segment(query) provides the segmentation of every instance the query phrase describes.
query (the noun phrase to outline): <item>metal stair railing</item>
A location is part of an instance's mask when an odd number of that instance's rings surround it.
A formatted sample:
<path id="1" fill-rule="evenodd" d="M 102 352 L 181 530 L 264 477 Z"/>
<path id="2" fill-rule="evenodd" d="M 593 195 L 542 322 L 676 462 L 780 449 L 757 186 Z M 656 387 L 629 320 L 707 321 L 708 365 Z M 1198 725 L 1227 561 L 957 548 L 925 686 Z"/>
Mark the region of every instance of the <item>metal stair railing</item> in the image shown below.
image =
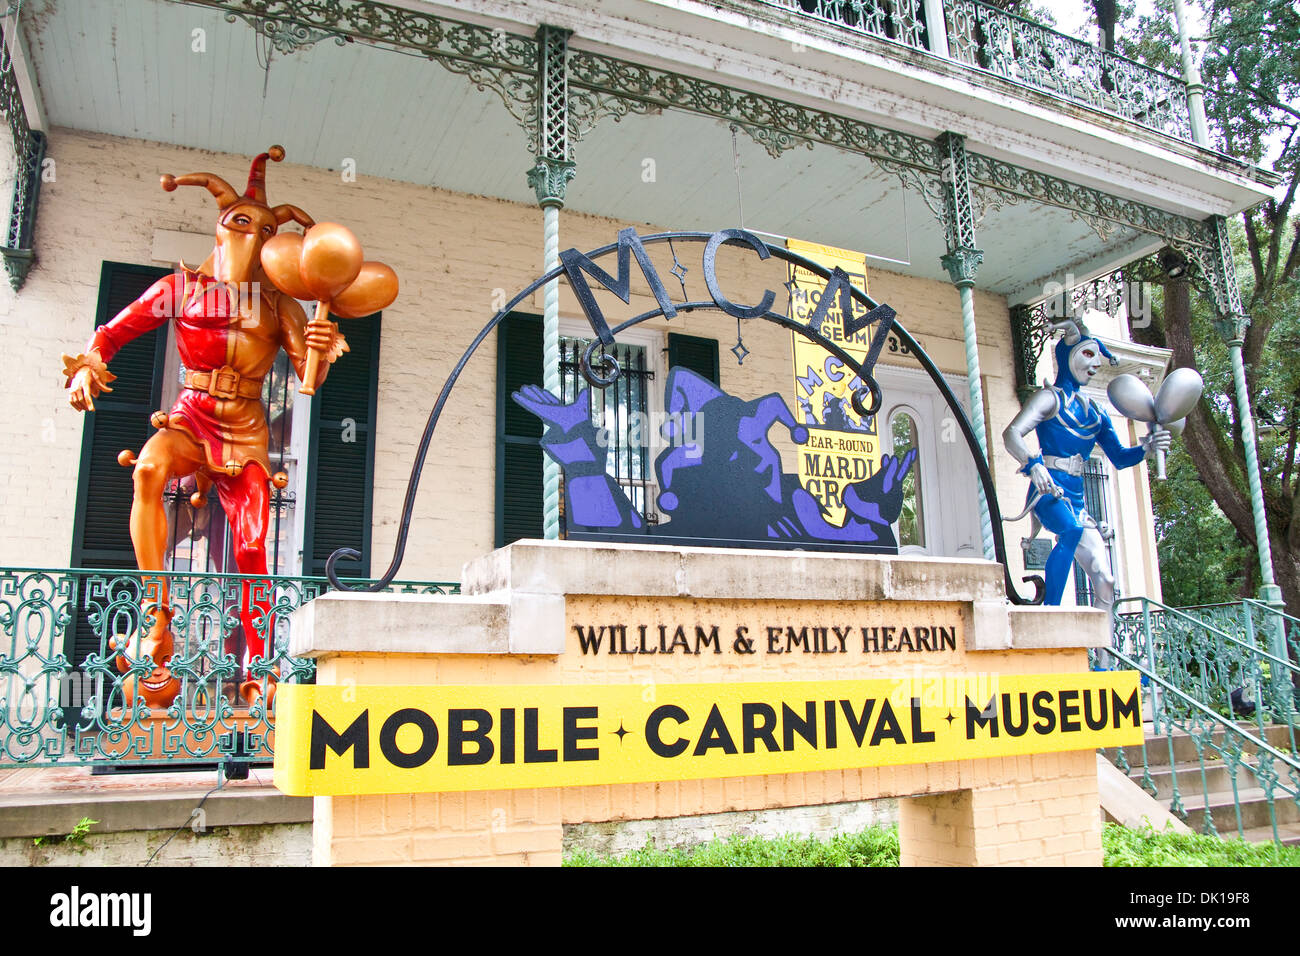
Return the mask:
<path id="1" fill-rule="evenodd" d="M 1277 639 L 1278 626 L 1263 613 L 1278 614 L 1275 610 L 1257 602 L 1176 609 L 1142 596 L 1117 601 L 1117 606 L 1138 605 L 1139 611 L 1116 611 L 1113 640 L 1117 649 L 1126 649 L 1186 693 L 1212 707 L 1226 709 L 1231 718 L 1253 718 L 1261 731 L 1267 720 L 1289 727 L 1288 749 L 1298 758 L 1294 729 L 1297 712 L 1294 688 L 1300 680 L 1300 670 Z M 1153 703 L 1159 707 L 1158 693 Z"/>
<path id="2" fill-rule="evenodd" d="M 1247 829 L 1242 811 L 1242 784 L 1252 782 L 1264 795 L 1273 841 L 1280 842 L 1278 806 L 1289 801 L 1288 814 L 1300 809 L 1300 755 L 1297 751 L 1294 728 L 1296 709 L 1291 687 L 1300 671 L 1292 662 L 1257 646 L 1274 629 L 1258 608 L 1277 613 L 1265 605 L 1232 606 L 1235 616 L 1221 609 L 1174 609 L 1146 598 L 1129 598 L 1119 603 L 1134 605 L 1139 609 L 1115 614 L 1112 649 L 1093 653 L 1096 665 L 1109 666 L 1107 658 L 1144 675 L 1144 713 L 1150 716 L 1152 731 L 1140 748 L 1142 766 L 1140 785 L 1154 796 L 1159 796 L 1148 752 L 1149 741 L 1163 736 L 1168 755 L 1170 811 L 1184 820 L 1196 809 L 1185 805 L 1186 770 L 1180 786 L 1177 734 L 1184 734 L 1193 749 L 1203 804 L 1201 830 L 1218 836 L 1213 817 L 1211 778 L 1226 776 L 1231 789 L 1236 833 L 1243 838 Z M 1269 741 L 1265 717 L 1287 727 L 1285 750 Z M 1134 771 L 1125 748 L 1118 748 L 1111 758 L 1127 775 Z M 1248 729 L 1239 723 L 1253 700 L 1254 728 Z M 1292 619 L 1300 636 L 1300 621 Z"/>

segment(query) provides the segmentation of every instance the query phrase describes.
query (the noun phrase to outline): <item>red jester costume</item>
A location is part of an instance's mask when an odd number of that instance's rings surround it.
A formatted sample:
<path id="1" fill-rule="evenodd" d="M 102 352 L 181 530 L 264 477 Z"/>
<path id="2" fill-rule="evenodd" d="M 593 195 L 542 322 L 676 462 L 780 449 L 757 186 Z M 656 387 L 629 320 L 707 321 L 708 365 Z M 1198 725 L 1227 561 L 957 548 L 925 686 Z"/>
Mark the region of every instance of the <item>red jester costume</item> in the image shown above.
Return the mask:
<path id="1" fill-rule="evenodd" d="M 207 173 L 162 177 L 162 187 L 169 192 L 182 185 L 204 186 L 216 199 L 220 210 L 213 253 L 198 269 L 185 268 L 156 282 L 144 295 L 95 332 L 82 355 L 64 358 L 72 406 L 93 411 L 93 399 L 116 378 L 106 368 L 124 344 L 172 319 L 179 354 L 186 372 L 178 399 L 169 412 L 154 414 L 153 424 L 159 429 L 135 459 L 126 451 L 118 460 L 134 466 L 134 495 L 129 528 L 140 571 L 163 571 L 168 528 L 161 495 L 169 479 L 195 474 L 199 489 L 192 502 L 200 506 L 208 489 L 215 486 L 233 536 L 235 563 L 244 578 L 240 612 L 249 658 L 266 657 L 265 636 L 273 631 L 265 595 L 269 588 L 253 579 L 268 575 L 265 541 L 268 526 L 271 482 L 283 488 L 285 476 L 271 474 L 266 417 L 261 401 L 262 383 L 283 347 L 300 379 L 305 376 L 310 349 L 325 355 L 312 386 L 321 385 L 333 360 L 347 348 L 333 321 L 307 319 L 300 305 L 267 281 L 259 260 L 262 244 L 290 219 L 308 228 L 314 220 L 292 205 L 269 206 L 266 201 L 265 163 L 283 159 L 284 150 L 277 146 L 254 158 L 245 193 L 241 196 L 220 177 Z M 153 599 L 142 607 L 141 626 L 125 647 L 117 647 L 119 671 L 129 671 L 131 660 L 152 659 L 152 674 L 123 679 L 124 697 L 129 702 L 137 695 L 152 707 L 168 707 L 180 691 L 180 682 L 168 667 L 173 650 L 166 580 L 145 578 Z M 249 679 L 241 687 L 241 694 L 250 704 L 264 692 L 259 681 Z M 265 697 L 268 706 L 275 686 L 269 683 Z"/>

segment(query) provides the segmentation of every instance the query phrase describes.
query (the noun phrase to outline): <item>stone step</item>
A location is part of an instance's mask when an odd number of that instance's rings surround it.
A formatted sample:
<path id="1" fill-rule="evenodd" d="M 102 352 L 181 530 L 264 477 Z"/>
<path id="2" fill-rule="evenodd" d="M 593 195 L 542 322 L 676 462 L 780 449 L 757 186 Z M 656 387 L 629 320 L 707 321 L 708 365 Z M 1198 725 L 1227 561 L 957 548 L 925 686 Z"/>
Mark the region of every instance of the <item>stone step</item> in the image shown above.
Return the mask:
<path id="1" fill-rule="evenodd" d="M 1163 734 L 1156 736 L 1148 734 L 1145 746 L 1147 764 L 1152 768 L 1170 766 L 1169 738 Z M 1175 731 L 1172 735 L 1174 764 L 1197 763 L 1197 753 L 1193 737 L 1185 732 Z M 1284 724 L 1275 724 L 1264 727 L 1264 739 L 1275 748 L 1285 753 L 1290 752 L 1292 729 Z M 1131 768 L 1141 769 L 1143 758 L 1143 745 L 1129 745 L 1122 748 Z M 1253 724 L 1241 723 L 1242 729 L 1254 736 L 1259 736 L 1259 729 Z M 1211 737 L 1216 746 L 1221 744 L 1225 730 L 1219 728 Z M 1110 748 L 1103 752 L 1113 762 L 1117 761 L 1116 748 Z M 1298 746 L 1300 746 L 1300 728 L 1294 732 Z M 1252 744 L 1245 752 L 1252 753 L 1254 748 Z"/>
<path id="2" fill-rule="evenodd" d="M 1300 823 L 1283 824 L 1279 823 L 1277 827 L 1277 842 L 1285 846 L 1300 846 Z M 1245 842 L 1254 843 L 1274 843 L 1273 827 L 1267 826 L 1252 828 L 1245 831 L 1242 836 Z"/>
<path id="3" fill-rule="evenodd" d="M 1198 764 L 1181 764 L 1176 769 L 1176 777 L 1179 790 L 1185 799 L 1191 794 L 1200 795 L 1207 785 L 1210 792 L 1232 792 L 1232 778 L 1226 766 L 1220 761 L 1207 761 L 1205 767 L 1205 778 L 1203 787 L 1201 768 Z M 1168 800 L 1172 796 L 1175 773 L 1167 767 L 1151 767 L 1149 773 L 1151 781 L 1156 787 L 1155 797 L 1159 800 Z M 1251 765 L 1237 767 L 1237 787 L 1258 787 Z M 1143 785 L 1143 774 L 1139 766 L 1130 771 L 1129 778 L 1139 786 Z"/>
<path id="4" fill-rule="evenodd" d="M 1233 792 L 1228 790 L 1209 793 L 1208 799 L 1198 794 L 1182 792 L 1182 803 L 1186 814 L 1185 821 L 1189 827 L 1202 833 L 1207 802 L 1215 828 L 1221 836 L 1230 837 L 1237 835 L 1237 820 Z M 1243 788 L 1238 791 L 1241 810 L 1241 823 L 1243 830 L 1253 830 L 1270 826 L 1268 805 L 1262 788 Z M 1279 794 L 1274 799 L 1274 808 L 1278 825 L 1300 823 L 1300 808 L 1289 795 Z M 1169 798 L 1159 800 L 1167 809 L 1173 801 Z"/>

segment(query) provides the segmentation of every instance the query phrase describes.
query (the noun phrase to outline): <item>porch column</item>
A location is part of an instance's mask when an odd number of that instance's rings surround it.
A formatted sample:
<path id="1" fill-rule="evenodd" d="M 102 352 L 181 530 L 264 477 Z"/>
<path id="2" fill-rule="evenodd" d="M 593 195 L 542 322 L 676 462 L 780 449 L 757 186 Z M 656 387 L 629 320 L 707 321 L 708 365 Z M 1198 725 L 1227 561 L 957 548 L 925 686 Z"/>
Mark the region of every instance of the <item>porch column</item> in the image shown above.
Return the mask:
<path id="1" fill-rule="evenodd" d="M 949 58 L 950 53 L 946 31 L 945 9 L 943 0 L 923 0 L 923 6 L 930 52 L 938 56 Z"/>
<path id="2" fill-rule="evenodd" d="M 1186 80 L 1190 124 L 1193 140 L 1198 146 L 1209 146 L 1208 129 L 1204 107 L 1202 78 L 1191 49 L 1183 0 L 1173 0 L 1173 4 L 1179 37 L 1185 82 Z"/>
<path id="3" fill-rule="evenodd" d="M 527 179 L 543 211 L 544 243 L 544 270 L 549 271 L 559 265 L 559 211 L 563 207 L 567 184 L 576 175 L 576 164 L 570 160 L 567 115 L 567 41 L 570 31 L 544 25 L 538 29 L 538 114 L 535 165 L 527 172 Z M 557 278 L 544 286 L 543 364 L 543 388 L 553 394 L 561 394 L 559 366 L 559 282 Z M 559 506 L 560 466 L 549 456 L 543 456 L 544 538 L 559 538 Z"/>
<path id="4" fill-rule="evenodd" d="M 1230 349 L 1235 395 L 1235 405 L 1241 430 L 1261 574 L 1260 600 L 1275 606 L 1281 607 L 1281 592 L 1275 582 L 1265 508 L 1257 454 L 1256 439 L 1242 355 L 1242 347 L 1250 319 L 1244 312 L 1236 279 L 1226 220 L 1216 216 L 1212 221 L 1215 237 L 1212 284 L 1218 317 L 1215 323 L 1216 329 Z"/>
<path id="5" fill-rule="evenodd" d="M 948 253 L 940 259 L 959 293 L 962 319 L 972 427 L 986 462 L 990 461 L 979 361 L 973 300 L 975 278 L 984 253 L 975 247 L 975 230 L 970 198 L 968 162 L 963 136 L 946 131 L 938 139 L 945 207 L 944 221 Z M 995 557 L 991 519 L 983 488 L 979 486 L 981 533 L 985 557 L 991 561 Z"/>

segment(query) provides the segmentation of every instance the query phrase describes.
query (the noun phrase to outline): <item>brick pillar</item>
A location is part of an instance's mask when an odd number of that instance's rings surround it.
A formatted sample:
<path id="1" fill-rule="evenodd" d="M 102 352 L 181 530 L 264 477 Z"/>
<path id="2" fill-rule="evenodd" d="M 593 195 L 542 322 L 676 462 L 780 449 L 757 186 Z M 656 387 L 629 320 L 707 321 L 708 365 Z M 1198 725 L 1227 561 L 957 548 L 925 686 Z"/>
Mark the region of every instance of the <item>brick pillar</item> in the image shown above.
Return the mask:
<path id="1" fill-rule="evenodd" d="M 1008 775 L 1004 784 L 908 798 L 900 801 L 899 837 L 902 866 L 1068 865 L 1073 866 L 1102 866 L 1101 831 L 1095 757 L 1088 751 L 1061 754 L 1034 756 L 1034 775 L 1023 772 L 1029 769 L 1029 758 L 1017 758 L 1021 770 Z M 1052 777 L 1043 778 L 1045 768 Z"/>
<path id="2" fill-rule="evenodd" d="M 971 866 L 977 864 L 975 827 L 973 820 L 972 790 L 906 798 L 899 803 L 900 864 L 904 866 Z"/>
<path id="3" fill-rule="evenodd" d="M 433 865 L 560 866 L 562 833 L 559 789 L 546 789 L 350 796 L 316 796 L 314 802 L 313 864 L 317 866 Z M 439 655 L 407 655 L 380 660 L 339 654 L 324 661 L 317 672 L 319 684 L 431 684 L 455 672 L 455 661 Z"/>

